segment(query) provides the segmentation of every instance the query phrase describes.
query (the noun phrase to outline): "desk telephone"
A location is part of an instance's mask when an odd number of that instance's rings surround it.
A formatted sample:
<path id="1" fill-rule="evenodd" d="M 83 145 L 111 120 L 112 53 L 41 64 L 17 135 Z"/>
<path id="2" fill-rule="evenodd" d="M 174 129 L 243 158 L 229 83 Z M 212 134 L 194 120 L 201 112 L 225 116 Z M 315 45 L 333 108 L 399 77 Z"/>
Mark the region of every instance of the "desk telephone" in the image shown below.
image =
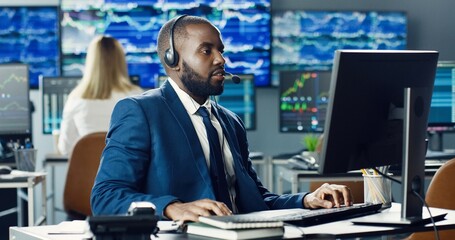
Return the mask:
<path id="1" fill-rule="evenodd" d="M 155 206 L 149 202 L 132 202 L 126 215 L 115 215 L 93 216 L 88 218 L 90 229 L 94 235 L 96 240 L 141 240 L 150 239 L 150 234 L 157 234 L 159 230 L 157 224 L 159 217 L 155 215 Z"/>
<path id="2" fill-rule="evenodd" d="M 316 160 L 315 157 L 308 155 L 305 156 L 301 154 L 296 154 L 298 155 L 295 155 L 289 159 L 287 161 L 288 166 L 293 169 L 304 170 L 318 170 L 319 165 L 318 165 Z"/>

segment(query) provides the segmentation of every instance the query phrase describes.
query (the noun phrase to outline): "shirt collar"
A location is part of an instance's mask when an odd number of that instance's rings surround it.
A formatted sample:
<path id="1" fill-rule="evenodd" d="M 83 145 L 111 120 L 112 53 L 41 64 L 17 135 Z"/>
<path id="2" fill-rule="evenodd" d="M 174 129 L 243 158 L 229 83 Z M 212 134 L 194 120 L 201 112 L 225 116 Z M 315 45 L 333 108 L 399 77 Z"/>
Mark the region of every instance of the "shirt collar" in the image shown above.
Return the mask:
<path id="1" fill-rule="evenodd" d="M 196 114 L 197 110 L 202 106 L 206 107 L 210 115 L 211 113 L 211 106 L 209 97 L 202 105 L 201 105 L 194 100 L 191 96 L 181 89 L 180 88 L 175 81 L 168 77 L 168 80 L 170 84 L 177 94 L 177 95 L 188 113 L 191 115 Z"/>

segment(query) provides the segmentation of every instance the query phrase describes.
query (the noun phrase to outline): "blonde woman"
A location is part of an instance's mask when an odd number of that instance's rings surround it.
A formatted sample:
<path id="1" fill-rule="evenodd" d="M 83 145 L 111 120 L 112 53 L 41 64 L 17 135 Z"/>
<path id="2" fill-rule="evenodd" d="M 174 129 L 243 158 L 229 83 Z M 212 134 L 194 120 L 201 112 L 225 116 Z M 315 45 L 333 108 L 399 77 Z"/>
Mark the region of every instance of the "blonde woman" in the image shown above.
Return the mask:
<path id="1" fill-rule="evenodd" d="M 78 139 L 90 133 L 108 130 L 111 113 L 117 101 L 127 96 L 137 95 L 143 92 L 141 88 L 134 85 L 129 81 L 127 66 L 123 49 L 120 43 L 112 37 L 100 36 L 93 39 L 88 48 L 87 53 L 84 74 L 80 83 L 70 94 L 64 107 L 58 144 L 58 149 L 61 154 L 69 155 Z"/>

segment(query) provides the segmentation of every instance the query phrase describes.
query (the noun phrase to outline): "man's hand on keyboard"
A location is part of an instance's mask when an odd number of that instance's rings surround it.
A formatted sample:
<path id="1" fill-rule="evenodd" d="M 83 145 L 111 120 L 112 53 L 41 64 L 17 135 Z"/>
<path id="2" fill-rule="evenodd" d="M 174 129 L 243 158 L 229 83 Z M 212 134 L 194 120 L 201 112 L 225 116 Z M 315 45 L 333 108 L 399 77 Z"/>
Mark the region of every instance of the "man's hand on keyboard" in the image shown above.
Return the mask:
<path id="1" fill-rule="evenodd" d="M 339 207 L 344 204 L 346 206 L 351 206 L 353 201 L 352 193 L 348 187 L 343 185 L 340 185 L 324 183 L 324 184 L 313 192 L 306 195 L 304 199 L 303 198 L 303 203 L 305 208 L 326 208 Z"/>

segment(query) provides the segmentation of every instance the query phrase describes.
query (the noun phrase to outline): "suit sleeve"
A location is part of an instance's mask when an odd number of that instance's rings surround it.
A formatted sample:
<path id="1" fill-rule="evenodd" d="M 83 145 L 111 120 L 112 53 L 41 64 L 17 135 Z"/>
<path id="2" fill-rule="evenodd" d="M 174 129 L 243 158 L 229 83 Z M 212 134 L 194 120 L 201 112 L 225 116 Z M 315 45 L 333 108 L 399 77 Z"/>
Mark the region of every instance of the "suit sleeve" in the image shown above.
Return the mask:
<path id="1" fill-rule="evenodd" d="M 108 214 L 122 214 L 126 213 L 132 201 L 147 201 L 155 204 L 157 213 L 162 213 L 164 208 L 170 203 L 178 199 L 174 196 L 155 196 L 143 193 L 144 184 L 147 180 L 147 175 L 150 164 L 152 152 L 149 122 L 140 104 L 133 98 L 128 98 L 118 102 L 115 107 L 112 114 L 110 127 L 106 139 L 106 146 L 103 152 L 101 162 L 91 195 L 91 202 L 92 210 L 95 215 Z"/>

